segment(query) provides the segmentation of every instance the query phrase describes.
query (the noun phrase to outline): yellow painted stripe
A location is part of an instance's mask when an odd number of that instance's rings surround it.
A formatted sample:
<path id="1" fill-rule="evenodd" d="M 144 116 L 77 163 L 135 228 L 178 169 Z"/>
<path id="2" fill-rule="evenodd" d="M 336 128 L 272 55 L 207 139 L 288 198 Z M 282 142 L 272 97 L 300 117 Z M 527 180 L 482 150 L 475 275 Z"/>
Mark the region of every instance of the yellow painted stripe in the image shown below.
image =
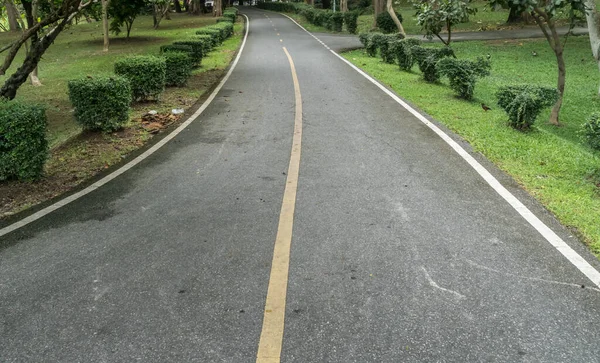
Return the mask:
<path id="1" fill-rule="evenodd" d="M 302 100 L 296 71 L 293 60 L 286 48 L 282 47 L 290 63 L 295 93 L 295 120 L 292 149 L 287 178 L 279 220 L 278 230 L 275 243 L 271 270 L 266 301 L 261 335 L 257 355 L 256 363 L 279 363 L 282 348 L 289 266 L 295 206 L 300 163 L 302 131 Z"/>

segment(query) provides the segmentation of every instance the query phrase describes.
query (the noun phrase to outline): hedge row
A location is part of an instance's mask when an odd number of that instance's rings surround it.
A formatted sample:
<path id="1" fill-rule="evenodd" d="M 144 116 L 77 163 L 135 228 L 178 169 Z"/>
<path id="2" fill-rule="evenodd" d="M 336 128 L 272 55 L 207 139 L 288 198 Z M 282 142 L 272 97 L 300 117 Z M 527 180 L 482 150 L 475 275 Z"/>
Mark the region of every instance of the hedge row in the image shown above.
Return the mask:
<path id="1" fill-rule="evenodd" d="M 489 75 L 491 66 L 490 59 L 478 58 L 476 61 L 457 59 L 452 49 L 448 47 L 438 48 L 423 47 L 419 39 L 400 39 L 397 34 L 360 33 L 359 39 L 363 45 L 367 54 L 372 57 L 380 56 L 383 62 L 399 65 L 400 70 L 411 72 L 416 62 L 424 80 L 431 83 L 438 83 L 441 77 L 447 77 L 451 88 L 459 98 L 469 100 L 473 98 L 475 85 L 478 79 Z M 531 85 L 512 85 L 499 88 L 496 94 L 499 106 L 507 112 L 509 125 L 520 130 L 526 130 L 531 127 L 543 108 L 550 107 L 556 102 L 558 94 L 556 89 Z M 582 134 L 585 141 L 593 148 L 600 146 L 600 114 L 591 116 L 583 127 Z"/>
<path id="2" fill-rule="evenodd" d="M 258 8 L 272 11 L 294 13 L 302 15 L 306 20 L 312 24 L 325 27 L 330 30 L 342 33 L 344 24 L 348 32 L 354 34 L 356 33 L 357 28 L 358 12 L 334 12 L 327 10 L 317 9 L 309 5 L 302 3 L 295 3 L 289 2 L 285 3 L 281 2 L 259 2 L 257 5 Z"/>
<path id="3" fill-rule="evenodd" d="M 163 91 L 165 86 L 184 86 L 191 74 L 192 67 L 199 65 L 203 56 L 233 34 L 233 24 L 237 17 L 237 9 L 232 8 L 226 10 L 217 24 L 199 30 L 194 38 L 175 42 L 170 45 L 161 47 L 161 56 L 144 55 L 132 56 L 118 60 L 115 64 L 115 75 L 109 76 L 86 77 L 70 80 L 68 84 L 69 98 L 74 107 L 75 120 L 85 129 L 109 132 L 121 128 L 129 119 L 129 106 L 133 100 L 157 99 Z M 29 104 L 14 100 L 9 101 L 0 99 L 0 181 L 11 179 L 30 181 L 38 179 L 43 175 L 44 164 L 48 157 L 48 144 L 46 138 L 47 121 L 44 106 Z"/>

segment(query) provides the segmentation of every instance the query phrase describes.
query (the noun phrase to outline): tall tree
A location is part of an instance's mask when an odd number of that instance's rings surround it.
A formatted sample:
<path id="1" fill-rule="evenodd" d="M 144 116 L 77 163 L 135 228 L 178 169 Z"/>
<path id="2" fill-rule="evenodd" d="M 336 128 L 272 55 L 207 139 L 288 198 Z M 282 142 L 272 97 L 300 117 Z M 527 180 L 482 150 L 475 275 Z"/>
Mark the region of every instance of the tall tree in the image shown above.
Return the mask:
<path id="1" fill-rule="evenodd" d="M 108 8 L 110 1 L 111 0 L 101 0 L 102 6 L 102 11 L 103 33 L 103 41 L 104 39 L 103 50 L 104 52 L 108 52 L 109 48 L 109 33 L 108 12 Z"/>
<path id="2" fill-rule="evenodd" d="M 181 4 L 179 0 L 173 0 L 174 8 L 177 13 L 181 13 L 182 11 Z"/>
<path id="3" fill-rule="evenodd" d="M 374 18 L 372 27 L 375 28 L 377 27 L 377 16 L 381 13 L 385 12 L 386 10 L 386 0 L 373 0 Z"/>
<path id="4" fill-rule="evenodd" d="M 223 11 L 222 9 L 223 5 L 222 1 L 224 0 L 215 0 L 213 6 L 213 16 L 218 17 L 222 16 Z"/>
<path id="5" fill-rule="evenodd" d="M 112 19 L 110 26 L 110 30 L 117 35 L 121 32 L 121 28 L 124 24 L 126 28 L 126 37 L 129 38 L 133 23 L 136 18 L 145 7 L 147 2 L 144 0 L 110 0 L 110 5 L 108 9 L 108 13 Z"/>
<path id="6" fill-rule="evenodd" d="M 396 25 L 398 29 L 398 32 L 404 37 L 406 37 L 406 34 L 402 25 L 395 12 L 393 8 L 392 0 L 387 0 L 386 9 L 393 21 Z"/>
<path id="7" fill-rule="evenodd" d="M 596 61 L 597 65 L 600 70 L 600 44 L 599 13 L 598 15 L 596 4 L 594 0 L 586 0 L 585 4 L 586 6 L 586 18 L 591 48 L 593 56 Z M 598 96 L 600 96 L 600 86 L 598 92 Z"/>
<path id="8" fill-rule="evenodd" d="M 6 8 L 7 17 L 9 25 L 9 31 L 10 31 L 14 32 L 19 30 L 20 28 L 18 20 L 20 17 L 20 15 L 15 4 L 14 4 L 12 0 L 4 0 L 5 10 Z"/>
<path id="9" fill-rule="evenodd" d="M 0 75 L 4 75 L 15 59 L 20 49 L 30 40 L 32 45 L 27 50 L 21 65 L 11 76 L 6 79 L 3 85 L 0 89 L 0 96 L 9 99 L 13 99 L 19 87 L 26 82 L 28 76 L 37 66 L 41 58 L 45 52 L 58 36 L 76 16 L 93 3 L 93 0 L 54 0 L 43 5 L 49 5 L 45 10 L 39 22 L 37 21 L 30 27 L 24 31 L 22 35 L 16 40 L 0 49 L 0 53 L 7 52 L 0 68 Z M 33 10 L 30 0 L 23 0 L 22 2 L 27 17 L 33 18 Z"/>
<path id="10" fill-rule="evenodd" d="M 158 29 L 160 23 L 162 19 L 166 16 L 168 11 L 170 10 L 170 6 L 171 2 L 170 0 L 148 0 L 152 6 L 153 10 L 153 19 L 154 29 Z"/>
<path id="11" fill-rule="evenodd" d="M 469 5 L 472 0 L 422 0 L 415 4 L 417 11 L 417 23 L 421 28 L 427 38 L 431 39 L 435 36 L 439 38 L 446 46 L 450 45 L 452 38 L 452 29 L 454 25 L 463 22 L 468 21 L 470 15 L 474 14 L 477 10 Z M 444 29 L 446 32 L 446 39 L 442 38 L 441 33 Z"/>
<path id="12" fill-rule="evenodd" d="M 492 7 L 496 9 L 501 7 L 513 9 L 517 12 L 526 12 L 530 14 L 543 33 L 555 55 L 557 63 L 558 72 L 557 77 L 557 88 L 559 93 L 559 97 L 552 109 L 549 122 L 555 125 L 559 125 L 559 115 L 563 100 L 565 90 L 566 68 L 564 58 L 564 46 L 558 33 L 556 23 L 556 14 L 562 11 L 566 12 L 572 28 L 578 20 L 582 20 L 586 10 L 585 3 L 586 0 L 489 0 Z"/>

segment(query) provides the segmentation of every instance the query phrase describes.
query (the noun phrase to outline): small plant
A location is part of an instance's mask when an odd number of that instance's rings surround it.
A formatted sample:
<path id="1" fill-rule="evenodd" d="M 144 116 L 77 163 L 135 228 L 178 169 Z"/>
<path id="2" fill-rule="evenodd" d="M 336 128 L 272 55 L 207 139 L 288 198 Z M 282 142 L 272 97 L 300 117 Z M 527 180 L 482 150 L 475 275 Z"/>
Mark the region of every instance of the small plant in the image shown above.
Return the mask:
<path id="1" fill-rule="evenodd" d="M 489 71 L 491 67 L 489 60 L 485 60 L 481 58 L 474 62 L 472 61 L 446 57 L 438 61 L 435 66 L 440 75 L 448 77 L 450 82 L 450 86 L 457 94 L 461 98 L 468 100 L 472 99 L 477 78 L 483 77 L 489 75 Z"/>
<path id="2" fill-rule="evenodd" d="M 43 174 L 44 164 L 48 156 L 48 144 L 45 137 L 47 124 L 44 106 L 27 104 L 17 101 L 7 101 L 0 98 L 0 180 L 15 179 L 26 181 L 38 180 Z"/>
<path id="3" fill-rule="evenodd" d="M 147 100 L 150 98 L 158 99 L 159 96 L 164 90 L 166 71 L 166 64 L 164 58 L 152 56 L 142 56 L 138 55 L 125 58 L 117 61 L 114 66 L 115 74 L 126 77 L 130 82 L 134 100 Z"/>
<path id="4" fill-rule="evenodd" d="M 357 29 L 358 25 L 357 23 L 359 14 L 355 11 L 350 11 L 343 13 L 344 21 L 345 26 L 346 24 L 346 29 L 349 33 L 354 34 L 356 34 Z"/>
<path id="5" fill-rule="evenodd" d="M 192 71 L 192 62 L 188 53 L 180 52 L 167 52 L 163 54 L 166 64 L 166 71 L 165 82 L 166 86 L 175 86 L 180 87 L 186 85 L 188 79 L 191 75 Z"/>
<path id="6" fill-rule="evenodd" d="M 84 129 L 96 131 L 111 132 L 120 129 L 129 119 L 129 106 L 131 102 L 131 88 L 128 79 L 120 76 L 114 76 L 108 77 L 103 76 L 99 77 L 85 77 L 68 81 L 68 90 L 69 98 L 74 108 L 74 115 L 76 120 Z"/>
<path id="7" fill-rule="evenodd" d="M 217 18 L 216 21 L 218 23 L 224 22 L 228 22 L 232 23 L 233 21 L 231 17 L 227 17 L 224 16 Z"/>
<path id="8" fill-rule="evenodd" d="M 332 30 L 336 32 L 342 32 L 343 26 L 344 17 L 343 13 L 339 12 L 336 12 L 331 14 L 330 18 L 330 22 L 332 27 Z"/>
<path id="9" fill-rule="evenodd" d="M 376 22 L 376 27 L 384 33 L 393 33 L 398 32 L 398 28 L 390 15 L 387 11 L 385 11 L 377 15 Z M 395 12 L 401 24 L 403 20 L 401 13 Z"/>
<path id="10" fill-rule="evenodd" d="M 405 38 L 407 39 L 397 40 L 390 43 L 390 51 L 395 58 L 399 65 L 400 69 L 407 71 L 411 70 L 416 60 L 412 53 L 412 46 L 418 46 L 422 43 L 420 40 L 412 38 Z"/>
<path id="11" fill-rule="evenodd" d="M 509 120 L 509 125 L 518 130 L 529 130 L 542 110 L 542 109 L 553 105 L 558 98 L 558 91 L 554 88 L 529 85 L 511 85 L 502 87 L 497 91 L 496 96 L 498 100 L 498 105 L 508 114 Z"/>
<path id="12" fill-rule="evenodd" d="M 583 139 L 592 149 L 600 151 L 600 112 L 594 112 L 587 118 L 586 122 L 582 125 L 582 129 L 580 130 L 580 134 Z"/>

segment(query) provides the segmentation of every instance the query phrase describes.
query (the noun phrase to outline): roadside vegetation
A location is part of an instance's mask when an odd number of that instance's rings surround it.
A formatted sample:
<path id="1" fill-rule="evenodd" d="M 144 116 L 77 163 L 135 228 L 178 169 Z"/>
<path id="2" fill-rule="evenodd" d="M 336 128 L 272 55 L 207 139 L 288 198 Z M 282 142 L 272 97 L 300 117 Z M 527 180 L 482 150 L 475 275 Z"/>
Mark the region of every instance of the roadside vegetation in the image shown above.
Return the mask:
<path id="1" fill-rule="evenodd" d="M 472 97 L 469 101 L 461 98 L 452 90 L 447 77 L 432 83 L 426 81 L 416 64 L 410 71 L 400 71 L 398 64 L 386 64 L 379 56 L 371 57 L 362 49 L 345 53 L 344 57 L 392 89 L 404 98 L 467 140 L 474 148 L 516 179 L 521 185 L 539 200 L 565 224 L 586 241 L 594 253 L 600 257 L 600 170 L 600 153 L 582 137 L 582 125 L 600 106 L 600 100 L 597 96 L 597 73 L 595 61 L 590 55 L 588 37 L 573 37 L 568 40 L 565 52 L 565 60 L 568 74 L 564 102 L 561 112 L 561 128 L 548 124 L 550 109 L 544 108 L 534 124 L 525 132 L 509 126 L 509 116 L 498 104 L 497 92 L 501 87 L 515 83 L 537 85 L 553 88 L 556 83 L 556 64 L 555 57 L 545 40 L 515 40 L 480 42 L 462 42 L 453 44 L 453 51 L 459 59 L 475 59 L 482 56 L 490 59 L 491 67 L 489 75 L 478 80 Z M 595 132 L 595 140 L 600 140 L 597 118 L 587 126 Z M 442 48 L 441 43 L 430 47 Z"/>
<path id="2" fill-rule="evenodd" d="M 117 36 L 111 36 L 109 52 L 103 52 L 103 34 L 101 22 L 81 22 L 68 28 L 45 53 L 38 67 L 38 74 L 43 86 L 34 86 L 28 82 L 19 87 L 15 100 L 19 104 L 38 104 L 44 107 L 48 125 L 46 135 L 50 151 L 41 177 L 29 177 L 19 180 L 18 174 L 0 183 L 0 216 L 10 215 L 69 190 L 94 175 L 122 161 L 128 154 L 141 147 L 155 135 L 178 123 L 183 116 L 182 112 L 195 104 L 223 75 L 240 45 L 244 26 L 240 21 L 232 25 L 233 33 L 223 37 L 226 17 L 215 19 L 212 14 L 194 15 L 183 13 L 170 13 L 170 19 L 161 21 L 159 29 L 155 30 L 155 21 L 151 15 L 138 15 L 131 28 L 129 36 L 124 32 Z M 162 84 L 147 87 L 149 98 L 145 101 L 126 92 L 133 81 L 131 71 L 119 71 L 120 76 L 115 75 L 117 63 L 128 62 L 131 69 L 136 69 L 140 60 L 130 58 L 135 55 L 153 58 L 160 64 L 155 70 L 164 72 Z M 25 57 L 25 49 L 21 49 L 4 76 L 0 76 L 1 85 L 19 65 Z M 9 44 L 20 34 L 13 32 L 0 32 L 0 45 Z M 105 92 L 114 101 L 102 103 L 102 97 L 96 97 L 94 103 L 86 102 L 99 92 Z M 155 73 L 145 75 L 143 85 L 161 78 Z M 217 40 L 198 32 L 214 28 L 220 31 L 210 33 L 221 38 Z M 120 112 L 108 113 L 112 103 L 123 105 Z M 208 40 L 209 49 L 201 49 L 204 40 Z M 104 118 L 94 119 L 92 115 L 108 115 Z"/>

